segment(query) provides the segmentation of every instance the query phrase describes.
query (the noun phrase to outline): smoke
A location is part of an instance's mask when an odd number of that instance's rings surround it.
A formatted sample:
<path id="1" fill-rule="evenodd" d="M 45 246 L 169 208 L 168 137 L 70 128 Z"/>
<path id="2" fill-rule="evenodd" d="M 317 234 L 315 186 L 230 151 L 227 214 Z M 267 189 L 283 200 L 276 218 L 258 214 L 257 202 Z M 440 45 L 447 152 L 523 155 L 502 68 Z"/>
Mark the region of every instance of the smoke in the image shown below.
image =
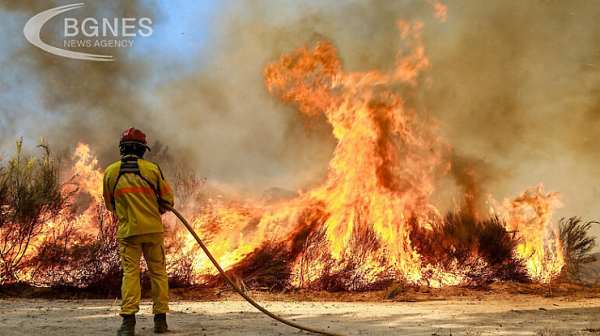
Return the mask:
<path id="1" fill-rule="evenodd" d="M 448 8 L 448 21 L 442 25 L 427 27 L 425 46 L 433 64 L 430 75 L 435 83 L 422 94 L 426 109 L 440 119 L 452 147 L 462 155 L 479 160 L 495 170 L 494 175 L 481 166 L 476 172 L 487 177 L 482 189 L 498 198 L 518 194 L 524 187 L 544 183 L 546 189 L 562 191 L 565 207 L 559 212 L 560 216 L 582 215 L 591 219 L 600 217 L 598 200 L 593 198 L 595 188 L 600 182 L 598 174 L 592 173 L 600 162 L 596 153 L 600 146 L 598 135 L 600 116 L 596 91 L 600 83 L 600 52 L 597 47 L 600 36 L 600 30 L 595 23 L 599 9 L 591 3 L 571 1 L 549 1 L 535 2 L 505 1 L 501 2 L 445 1 Z"/>
<path id="2" fill-rule="evenodd" d="M 375 0 L 299 1 L 255 0 L 224 2 L 212 21 L 209 51 L 198 55 L 193 69 L 175 76 L 153 59 L 137 59 L 128 52 L 119 52 L 114 63 L 65 61 L 21 43 L 19 50 L 28 74 L 36 77 L 44 113 L 58 120 L 40 128 L 61 145 L 73 145 L 80 140 L 90 142 L 104 165 L 116 158 L 116 137 L 132 124 L 145 130 L 152 142 L 157 139 L 170 146 L 172 157 L 210 175 L 208 179 L 232 185 L 238 190 L 246 188 L 259 196 L 265 188 L 276 186 L 292 189 L 309 187 L 324 179 L 335 143 L 324 120 L 311 120 L 312 130 L 306 131 L 298 112 L 267 94 L 261 71 L 267 63 L 300 46 L 325 39 L 337 47 L 345 72 L 392 68 L 399 45 L 396 19 L 424 21 L 423 44 L 433 66 L 426 74 L 427 83 L 408 99 L 423 113 L 436 117 L 452 148 L 453 173 L 443 183 L 459 201 L 464 190 L 474 188 L 474 204 L 486 211 L 485 201 L 490 192 L 498 199 L 519 194 L 523 189 L 543 182 L 546 189 L 564 191 L 564 216 L 579 215 L 593 219 L 600 218 L 599 174 L 600 120 L 600 27 L 596 23 L 600 8 L 594 2 L 568 1 L 441 1 L 449 9 L 446 23 L 436 19 L 431 1 L 387 1 Z M 87 4 L 86 13 L 103 10 L 119 15 L 160 17 L 154 6 L 137 1 L 122 2 L 118 7 L 106 1 Z M 23 26 L 27 19 L 41 10 L 66 3 L 0 1 L 0 7 Z M 20 115 L 3 107 L 7 117 L 0 125 L 3 133 L 36 121 L 22 121 Z M 147 80 L 169 77 L 156 87 L 146 85 Z"/>
<path id="3" fill-rule="evenodd" d="M 148 109 L 140 94 L 148 77 L 148 64 L 119 48 L 109 49 L 97 47 L 74 49 L 78 51 L 99 54 L 113 54 L 116 62 L 94 62 L 74 60 L 58 57 L 40 50 L 25 41 L 22 30 L 27 20 L 41 11 L 72 3 L 65 1 L 19 1 L 1 0 L 0 4 L 3 20 L 11 23 L 11 29 L 3 32 L 5 37 L 16 43 L 4 50 L 11 52 L 2 63 L 4 69 L 13 69 L 14 78 L 3 81 L 4 97 L 18 96 L 14 104 L 4 104 L 0 109 L 6 117 L 2 125 L 3 140 L 12 142 L 14 137 L 23 136 L 31 143 L 35 143 L 35 137 L 44 136 L 56 147 L 67 146 L 73 147 L 80 141 L 91 143 L 99 156 L 107 162 L 106 158 L 116 158 L 119 131 L 134 122 L 139 124 Z M 129 1 L 116 3 L 108 1 L 87 2 L 83 8 L 69 12 L 69 16 L 77 18 L 80 22 L 87 17 L 135 17 L 152 16 L 152 5 L 142 5 L 142 1 Z M 64 39 L 56 34 L 62 26 L 62 16 L 51 20 L 45 25 L 41 35 L 42 40 L 49 44 L 61 47 Z"/>
<path id="4" fill-rule="evenodd" d="M 193 159 L 201 166 L 213 166 L 214 172 L 232 180 L 249 182 L 281 175 L 279 182 L 305 181 L 319 166 L 323 174 L 333 146 L 327 126 L 322 126 L 317 132 L 307 133 L 302 128 L 296 112 L 267 95 L 262 84 L 261 69 L 270 61 L 304 44 L 313 44 L 318 40 L 330 40 L 338 50 L 345 72 L 392 68 L 399 45 L 398 33 L 395 23 L 397 19 L 425 21 L 423 36 L 426 54 L 433 66 L 426 75 L 431 84 L 423 86 L 413 99 L 423 112 L 440 119 L 440 129 L 453 147 L 452 176 L 457 190 L 464 190 L 467 170 L 476 183 L 475 204 L 484 212 L 488 211 L 485 203 L 490 193 L 497 199 L 518 195 L 524 188 L 544 183 L 546 190 L 562 190 L 565 206 L 561 216 L 577 214 L 594 218 L 600 217 L 598 193 L 599 175 L 594 173 L 600 158 L 596 153 L 600 146 L 600 100 L 597 93 L 600 82 L 600 51 L 597 47 L 600 33 L 595 21 L 600 9 L 592 3 L 575 1 L 549 1 L 533 2 L 513 1 L 491 2 L 469 1 L 442 1 L 448 7 L 448 20 L 442 23 L 434 17 L 434 7 L 427 1 L 302 1 L 282 3 L 274 0 L 228 2 L 214 20 L 213 50 L 203 72 L 176 79 L 167 85 L 165 105 L 199 131 L 186 133 L 186 141 L 190 141 L 190 153 L 200 153 Z M 295 182 L 283 186 L 299 185 Z"/>
<path id="5" fill-rule="evenodd" d="M 324 180 L 335 144 L 331 131 L 324 118 L 309 121 L 311 129 L 307 132 L 299 113 L 268 93 L 263 83 L 263 67 L 278 58 L 280 53 L 287 53 L 305 44 L 313 45 L 317 41 L 324 40 L 332 42 L 337 48 L 346 70 L 359 71 L 392 67 L 399 46 L 399 34 L 396 24 L 397 15 L 389 12 L 380 2 L 348 1 L 321 2 L 233 1 L 224 5 L 213 21 L 214 27 L 212 39 L 214 43 L 203 71 L 167 83 L 158 91 L 165 99 L 161 110 L 171 111 L 171 117 L 164 130 L 181 139 L 180 145 L 187 146 L 188 159 L 197 167 L 202 167 L 225 181 L 237 183 L 259 192 L 268 187 L 277 186 L 290 189 L 307 188 Z M 432 17 L 433 7 L 425 1 L 409 5 L 416 11 L 428 9 L 428 15 Z M 181 120 L 185 120 L 185 127 L 192 132 L 181 129 Z"/>

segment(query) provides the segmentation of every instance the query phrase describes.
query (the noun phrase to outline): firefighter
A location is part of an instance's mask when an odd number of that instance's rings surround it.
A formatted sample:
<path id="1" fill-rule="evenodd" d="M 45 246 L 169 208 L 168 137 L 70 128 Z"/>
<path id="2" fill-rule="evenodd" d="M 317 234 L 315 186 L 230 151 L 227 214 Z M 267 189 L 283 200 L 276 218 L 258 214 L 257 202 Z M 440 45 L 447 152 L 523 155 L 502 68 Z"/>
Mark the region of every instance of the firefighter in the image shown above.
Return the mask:
<path id="1" fill-rule="evenodd" d="M 143 159 L 146 150 L 151 150 L 147 145 L 145 134 L 132 126 L 121 135 L 119 146 L 122 159 L 107 168 L 104 176 L 103 193 L 106 207 L 117 214 L 119 219 L 118 236 L 123 273 L 122 286 L 122 301 L 120 314 L 123 320 L 117 335 L 135 335 L 135 313 L 139 311 L 139 303 L 141 295 L 140 278 L 140 260 L 142 252 L 146 261 L 151 281 L 155 333 L 163 333 L 167 331 L 166 314 L 169 310 L 168 303 L 168 281 L 165 262 L 164 230 L 160 215 L 167 211 L 159 205 L 163 202 L 174 205 L 174 195 L 161 170 L 157 165 Z"/>

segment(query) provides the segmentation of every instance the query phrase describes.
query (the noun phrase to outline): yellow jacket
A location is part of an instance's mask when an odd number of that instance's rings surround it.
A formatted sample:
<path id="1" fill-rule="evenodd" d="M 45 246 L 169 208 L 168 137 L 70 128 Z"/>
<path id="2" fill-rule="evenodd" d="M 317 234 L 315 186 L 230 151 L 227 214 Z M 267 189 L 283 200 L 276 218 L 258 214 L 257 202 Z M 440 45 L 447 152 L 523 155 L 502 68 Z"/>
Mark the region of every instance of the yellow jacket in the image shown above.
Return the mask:
<path id="1" fill-rule="evenodd" d="M 119 219 L 118 238 L 124 238 L 137 235 L 153 233 L 164 232 L 160 215 L 166 211 L 159 208 L 158 197 L 172 206 L 174 205 L 174 194 L 157 164 L 146 161 L 133 155 L 128 155 L 123 158 L 133 161 L 137 161 L 140 173 L 143 178 L 134 173 L 123 174 L 119 177 L 122 161 L 117 162 L 109 166 L 105 172 L 103 186 L 103 195 L 107 209 L 117 214 Z"/>

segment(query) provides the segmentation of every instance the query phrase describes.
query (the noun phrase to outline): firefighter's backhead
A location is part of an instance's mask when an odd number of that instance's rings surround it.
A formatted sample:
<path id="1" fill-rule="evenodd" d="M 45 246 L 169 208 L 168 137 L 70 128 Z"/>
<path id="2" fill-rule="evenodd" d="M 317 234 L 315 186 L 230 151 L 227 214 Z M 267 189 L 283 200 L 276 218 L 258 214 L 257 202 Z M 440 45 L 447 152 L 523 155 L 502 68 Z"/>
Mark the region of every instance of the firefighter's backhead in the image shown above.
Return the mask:
<path id="1" fill-rule="evenodd" d="M 121 155 L 128 155 L 132 154 L 141 157 L 145 154 L 145 151 L 151 149 L 147 145 L 146 137 L 144 133 L 134 127 L 130 127 L 121 135 L 119 145 Z"/>

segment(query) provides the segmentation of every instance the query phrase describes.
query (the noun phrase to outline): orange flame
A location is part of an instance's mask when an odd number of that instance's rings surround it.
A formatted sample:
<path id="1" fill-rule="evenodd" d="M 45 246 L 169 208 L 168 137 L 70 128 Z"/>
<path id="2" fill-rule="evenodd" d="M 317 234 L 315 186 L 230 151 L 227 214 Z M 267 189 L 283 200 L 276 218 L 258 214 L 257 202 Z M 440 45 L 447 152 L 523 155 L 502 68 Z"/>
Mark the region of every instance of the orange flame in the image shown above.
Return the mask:
<path id="1" fill-rule="evenodd" d="M 516 232 L 521 241 L 517 248 L 517 257 L 526 261 L 526 265 L 529 276 L 533 279 L 542 282 L 548 282 L 559 274 L 564 264 L 562 252 L 562 245 L 558 233 L 558 228 L 552 220 L 553 209 L 563 206 L 559 199 L 560 193 L 556 192 L 546 194 L 542 193 L 542 184 L 534 188 L 527 189 L 515 199 L 504 199 L 500 213 L 506 222 L 507 230 Z"/>
<path id="2" fill-rule="evenodd" d="M 73 159 L 74 163 L 71 169 L 73 175 L 78 177 L 78 184 L 82 191 L 87 193 L 94 197 L 95 201 L 102 204 L 102 194 L 103 174 L 98 167 L 98 161 L 95 157 L 91 155 L 89 145 L 79 142 L 73 155 Z"/>
<path id="3" fill-rule="evenodd" d="M 313 48 L 303 47 L 264 67 L 264 77 L 268 90 L 287 104 L 296 106 L 306 119 L 323 114 L 330 125 L 337 143 L 326 180 L 323 184 L 300 194 L 294 199 L 273 203 L 250 201 L 244 205 L 227 206 L 220 200 L 210 200 L 200 213 L 194 213 L 193 225 L 199 232 L 223 269 L 231 269 L 254 252 L 268 245 L 277 246 L 286 251 L 285 261 L 290 272 L 290 285 L 297 287 L 307 287 L 331 275 L 346 273 L 344 289 L 360 289 L 387 280 L 429 285 L 434 287 L 465 284 L 471 272 L 483 272 L 487 263 L 475 254 L 470 257 L 468 270 L 456 260 L 449 260 L 445 267 L 429 264 L 417 251 L 411 237 L 411 224 L 427 231 L 444 220 L 439 210 L 429 201 L 439 178 L 449 171 L 451 165 L 446 158 L 451 146 L 438 134 L 436 121 L 419 113 L 404 97 L 418 84 L 421 73 L 431 67 L 421 42 L 422 23 L 398 21 L 399 37 L 405 48 L 397 55 L 394 68 L 389 71 L 344 72 L 333 45 L 321 41 Z M 514 200 L 506 199 L 498 211 L 509 231 L 513 231 L 521 239 L 514 257 L 524 260 L 528 274 L 534 281 L 547 282 L 554 278 L 564 264 L 558 235 L 551 236 L 553 209 L 560 205 L 557 193 L 544 194 L 541 186 L 527 190 Z M 88 146 L 80 143 L 74 154 L 72 172 L 78 179 L 79 193 L 89 194 L 92 199 L 83 212 L 74 218 L 83 230 L 93 230 L 93 215 L 102 205 L 102 173 Z M 190 274 L 194 282 L 201 282 L 205 276 L 217 274 L 208 259 L 200 254 L 193 239 L 183 231 L 176 230 L 172 238 L 174 252 L 166 254 L 170 263 L 187 256 L 191 259 Z M 441 20 L 445 19 L 445 7 L 432 0 Z M 49 230 L 56 230 L 56 223 L 48 223 Z"/>
<path id="4" fill-rule="evenodd" d="M 415 85 L 421 72 L 429 67 L 420 38 L 421 23 L 399 21 L 400 37 L 410 53 L 397 55 L 395 68 L 389 72 L 371 71 L 363 73 L 348 73 L 343 71 L 332 45 L 320 41 L 313 50 L 303 46 L 289 55 L 281 55 L 278 63 L 270 63 L 264 70 L 265 81 L 270 92 L 289 104 L 296 106 L 305 116 L 310 117 L 323 113 L 332 127 L 337 143 L 326 182 L 292 200 L 269 205 L 252 202 L 246 206 L 231 207 L 215 204 L 210 211 L 197 217 L 195 224 L 211 241 L 209 246 L 219 261 L 227 266 L 233 265 L 268 242 L 285 243 L 292 252 L 297 246 L 295 239 L 305 231 L 301 255 L 293 257 L 291 284 L 298 287 L 309 286 L 318 279 L 347 270 L 352 273 L 352 283 L 345 285 L 354 290 L 385 279 L 403 280 L 412 283 L 425 282 L 432 286 L 465 284 L 467 271 L 455 262 L 448 268 L 441 269 L 434 265 L 425 264 L 410 240 L 408 222 L 411 217 L 423 228 L 430 228 L 432 223 L 442 220 L 440 213 L 429 201 L 438 177 L 446 173 L 451 166 L 443 157 L 449 146 L 436 132 L 436 121 L 419 116 L 416 110 L 408 107 L 404 99 L 385 87 L 405 85 L 408 90 Z M 555 276 L 563 263 L 557 247 L 554 252 L 543 251 L 541 234 L 551 215 L 552 205 L 557 201 L 555 193 L 545 197 L 538 188 L 536 196 L 523 196 L 505 203 L 505 218 L 509 230 L 516 230 L 525 241 L 518 247 L 518 258 L 525 259 L 529 275 L 535 280 L 548 281 Z M 200 257 L 195 264 L 196 274 L 213 273 L 207 259 Z M 484 269 L 484 262 L 474 256 L 470 267 Z M 524 205 L 537 210 L 531 214 L 526 212 Z"/>

